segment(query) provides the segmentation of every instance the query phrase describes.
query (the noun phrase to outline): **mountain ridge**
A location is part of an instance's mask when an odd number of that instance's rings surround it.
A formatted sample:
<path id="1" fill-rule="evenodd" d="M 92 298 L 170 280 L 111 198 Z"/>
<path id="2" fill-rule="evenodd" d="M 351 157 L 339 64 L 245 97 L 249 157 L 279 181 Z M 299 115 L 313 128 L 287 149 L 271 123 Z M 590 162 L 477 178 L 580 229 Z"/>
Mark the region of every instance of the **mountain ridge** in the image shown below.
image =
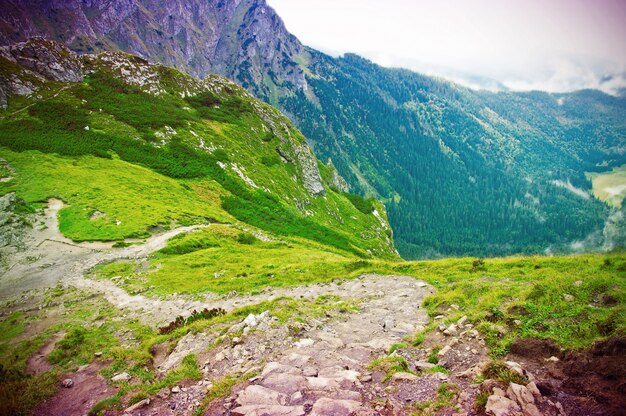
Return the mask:
<path id="1" fill-rule="evenodd" d="M 210 70 L 231 78 L 258 97 L 282 109 L 302 132 L 320 160 L 330 159 L 355 193 L 377 197 L 385 201 L 400 249 L 406 257 L 437 257 L 443 255 L 471 255 L 486 256 L 571 250 L 575 242 L 604 231 L 611 215 L 609 208 L 590 197 L 591 184 L 584 172 L 603 170 L 626 163 L 626 101 L 597 92 L 582 91 L 563 94 L 474 91 L 449 82 L 401 69 L 385 69 L 352 53 L 336 58 L 304 46 L 287 31 L 281 19 L 264 1 L 205 1 L 206 14 L 198 14 L 200 2 L 129 0 L 118 2 L 49 2 L 55 13 L 30 0 L 12 3 L 31 6 L 39 21 L 48 22 L 70 10 L 108 10 L 117 3 L 124 5 L 116 19 L 107 18 L 116 29 L 108 33 L 98 24 L 99 32 L 65 40 L 74 50 L 85 52 L 90 48 L 130 50 L 156 62 L 165 62 L 198 75 Z M 0 17 L 4 24 L 2 42 L 34 32 L 55 38 L 61 36 L 30 17 L 20 24 L 31 31 L 6 30 L 17 17 L 5 9 Z M 127 32 L 128 26 L 150 28 L 142 32 Z M 198 51 L 210 51 L 196 59 Z M 109 15 L 103 11 L 91 18 Z M 626 243 L 618 238 L 618 246 Z"/>

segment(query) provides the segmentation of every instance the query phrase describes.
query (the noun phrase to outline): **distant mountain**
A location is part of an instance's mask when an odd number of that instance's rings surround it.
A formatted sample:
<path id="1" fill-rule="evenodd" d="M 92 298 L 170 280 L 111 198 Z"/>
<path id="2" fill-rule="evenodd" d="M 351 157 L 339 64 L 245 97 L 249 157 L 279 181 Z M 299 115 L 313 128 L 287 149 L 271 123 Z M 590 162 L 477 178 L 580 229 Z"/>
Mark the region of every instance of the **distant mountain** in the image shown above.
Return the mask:
<path id="1" fill-rule="evenodd" d="M 116 48 L 202 76 L 212 72 L 228 76 L 259 97 L 284 111 L 306 136 L 320 160 L 331 159 L 353 191 L 382 198 L 386 203 L 399 250 L 405 257 L 432 257 L 442 255 L 499 255 L 567 250 L 571 243 L 602 232 L 612 211 L 592 196 L 585 172 L 601 170 L 626 163 L 626 100 L 591 90 L 569 94 L 525 93 L 473 91 L 445 81 L 404 70 L 383 68 L 355 55 L 334 58 L 304 46 L 286 30 L 278 15 L 262 0 L 218 0 L 200 1 L 161 0 L 71 1 L 12 1 L 0 13 L 0 42 L 11 43 L 37 34 L 63 41 L 78 52 Z"/>

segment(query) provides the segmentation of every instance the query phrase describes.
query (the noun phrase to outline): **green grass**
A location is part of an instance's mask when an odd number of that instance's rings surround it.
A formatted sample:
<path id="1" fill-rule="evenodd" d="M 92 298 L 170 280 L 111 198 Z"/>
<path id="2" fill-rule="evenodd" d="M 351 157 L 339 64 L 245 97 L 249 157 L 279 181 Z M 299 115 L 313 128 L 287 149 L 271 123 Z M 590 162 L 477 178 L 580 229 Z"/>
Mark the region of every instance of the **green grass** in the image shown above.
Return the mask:
<path id="1" fill-rule="evenodd" d="M 194 294 L 208 291 L 223 294 L 233 291 L 255 293 L 268 286 L 279 287 L 286 287 L 315 282 L 326 282 L 349 275 L 355 276 L 367 268 L 370 263 L 356 260 L 351 256 L 326 249 L 320 245 L 309 244 L 305 241 L 275 242 L 265 242 L 258 240 L 250 240 L 249 234 L 232 227 L 221 225 L 213 225 L 207 228 L 171 239 L 166 247 L 150 261 L 151 269 L 134 273 L 134 268 L 127 264 L 103 265 L 97 269 L 96 276 L 102 278 L 109 278 L 120 275 L 126 278 L 125 283 L 137 287 L 154 287 L 145 293 L 149 295 Z"/>
<path id="2" fill-rule="evenodd" d="M 373 371 L 380 372 L 386 374 L 381 381 L 385 382 L 392 378 L 393 375 L 400 372 L 407 373 L 411 373 L 407 360 L 404 357 L 395 355 L 387 356 L 373 359 L 368 366 L 368 370 Z"/>
<path id="3" fill-rule="evenodd" d="M 214 183 L 198 180 L 185 183 L 163 176 L 148 169 L 115 159 L 109 160 L 91 156 L 75 157 L 65 157 L 35 152 L 18 153 L 0 149 L 0 153 L 14 166 L 17 172 L 16 178 L 0 187 L 0 192 L 16 192 L 19 197 L 30 203 L 46 201 L 50 196 L 62 199 L 68 206 L 61 210 L 59 218 L 61 233 L 75 240 L 116 240 L 133 237 L 146 237 L 151 227 L 161 226 L 167 228 L 173 223 L 207 222 L 212 219 L 227 221 L 233 219 L 219 207 L 220 190 Z M 95 219 L 89 218 L 96 210 L 105 214 Z"/>
<path id="4" fill-rule="evenodd" d="M 116 240 L 147 236 L 154 227 L 169 227 L 174 224 L 202 223 L 213 219 L 222 222 L 243 222 L 280 236 L 297 236 L 363 257 L 379 256 L 396 257 L 388 240 L 390 230 L 382 228 L 371 212 L 375 206 L 384 211 L 375 201 L 329 190 L 326 198 L 312 198 L 303 188 L 300 167 L 280 160 L 276 147 L 295 161 L 293 145 L 304 145 L 304 137 L 276 110 L 258 101 L 254 107 L 251 98 L 233 84 L 219 89 L 220 93 L 204 91 L 183 99 L 179 92 L 196 89 L 194 80 L 175 70 L 163 67 L 156 68 L 166 92 L 159 97 L 123 82 L 109 63 L 97 60 L 88 64 L 93 70 L 83 83 L 63 84 L 47 83 L 41 91 L 43 99 L 27 103 L 11 99 L 7 117 L 0 119 L 0 155 L 16 168 L 17 176 L 10 184 L 0 184 L 0 194 L 15 191 L 27 202 L 42 202 L 54 195 L 70 205 L 60 213 L 61 232 L 75 240 Z M 286 124 L 291 142 L 280 141 L 268 126 L 267 116 L 273 120 L 271 124 Z M 235 167 L 251 178 L 260 188 L 253 189 L 236 175 Z M 89 218 L 96 211 L 106 214 L 94 219 Z M 138 58 L 126 57 L 138 65 L 143 64 Z M 255 108 L 262 108 L 264 115 L 257 114 Z"/>
<path id="5" fill-rule="evenodd" d="M 626 165 L 612 169 L 612 171 L 604 173 L 588 173 L 587 176 L 592 180 L 593 192 L 597 198 L 616 208 L 620 208 L 626 195 Z"/>

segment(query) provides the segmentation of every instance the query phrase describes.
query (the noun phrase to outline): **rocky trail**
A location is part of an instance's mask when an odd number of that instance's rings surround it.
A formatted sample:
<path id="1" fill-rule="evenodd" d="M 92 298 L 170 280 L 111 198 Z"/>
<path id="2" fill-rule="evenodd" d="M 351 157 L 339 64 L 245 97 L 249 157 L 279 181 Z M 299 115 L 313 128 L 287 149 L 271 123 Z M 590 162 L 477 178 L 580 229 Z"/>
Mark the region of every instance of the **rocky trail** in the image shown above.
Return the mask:
<path id="1" fill-rule="evenodd" d="M 311 300 L 327 294 L 356 303 L 358 310 L 331 310 L 320 318 L 305 317 L 283 324 L 268 311 L 250 315 L 241 321 L 194 334 L 190 332 L 173 345 L 157 345 L 153 350 L 153 367 L 163 374 L 179 366 L 186 355 L 195 354 L 202 370 L 202 380 L 184 382 L 162 390 L 155 396 L 126 407 L 125 411 L 109 413 L 130 416 L 190 416 L 199 414 L 237 416 L 347 416 L 420 414 L 423 409 L 434 414 L 478 414 L 474 404 L 482 394 L 489 415 L 566 415 L 562 405 L 543 396 L 530 373 L 515 362 L 507 362 L 508 369 L 524 376 L 525 384 L 508 384 L 488 379 L 479 384 L 477 378 L 489 360 L 487 348 L 479 333 L 465 317 L 452 324 L 441 324 L 417 347 L 405 343 L 429 323 L 428 315 L 421 306 L 425 297 L 435 291 L 431 286 L 412 277 L 365 275 L 348 281 L 266 290 L 259 295 L 204 298 L 200 300 L 170 298 L 163 300 L 129 294 L 109 281 L 86 279 L 84 274 L 99 263 L 124 259 L 142 259 L 164 246 L 170 237 L 209 225 L 179 228 L 150 237 L 143 244 L 117 249 L 106 243 L 75 243 L 63 237 L 58 230 L 57 214 L 63 205 L 61 201 L 51 199 L 43 219 L 27 238 L 27 250 L 21 253 L 0 278 L 0 298 L 7 299 L 24 296 L 22 292 L 53 287 L 59 283 L 100 295 L 132 317 L 154 327 L 196 309 L 220 307 L 229 310 L 282 297 Z M 105 362 L 97 360 L 62 379 L 69 385 L 36 409 L 35 415 L 85 415 L 96 402 L 116 392 L 115 381 L 139 382 L 124 372 L 106 381 L 98 372 Z M 29 371 L 36 373 L 47 370 L 46 357 L 62 334 L 56 334 L 29 361 Z M 202 404 L 226 379 L 231 384 L 225 395 L 215 395 L 210 402 Z"/>

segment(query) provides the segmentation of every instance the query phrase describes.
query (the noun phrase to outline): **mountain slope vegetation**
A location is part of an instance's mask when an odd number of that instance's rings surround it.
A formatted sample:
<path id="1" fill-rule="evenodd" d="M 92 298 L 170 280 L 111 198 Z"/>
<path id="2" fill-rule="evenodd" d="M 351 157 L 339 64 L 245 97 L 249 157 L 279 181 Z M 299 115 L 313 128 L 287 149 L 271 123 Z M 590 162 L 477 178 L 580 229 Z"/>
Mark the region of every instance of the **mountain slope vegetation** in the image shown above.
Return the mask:
<path id="1" fill-rule="evenodd" d="M 225 1 L 134 0 L 84 3 L 73 1 L 42 7 L 42 3 L 26 1 L 0 12 L 4 27 L 0 34 L 0 43 L 8 44 L 36 34 L 59 40 L 80 52 L 121 49 L 202 77 L 213 72 L 229 77 L 259 97 L 283 110 L 303 133 L 321 160 L 331 158 L 355 194 L 378 197 L 386 204 L 400 253 L 408 258 L 450 255 L 498 255 L 568 251 L 593 235 L 610 234 L 612 209 L 592 197 L 591 184 L 584 173 L 604 171 L 626 163 L 626 99 L 608 96 L 594 90 L 568 94 L 476 92 L 438 79 L 400 70 L 383 68 L 353 54 L 335 58 L 303 46 L 285 27 L 280 18 L 263 0 Z M 623 239 L 602 242 L 603 246 L 625 245 Z M 138 32 L 137 27 L 153 28 Z M 66 25 L 54 24 L 60 18 Z"/>
<path id="2" fill-rule="evenodd" d="M 275 109 L 254 99 L 240 87 L 225 79 L 216 76 L 200 81 L 175 70 L 149 64 L 137 57 L 116 53 L 78 57 L 56 44 L 39 39 L 3 51 L 2 67 L 17 92 L 22 85 L 28 85 L 30 95 L 10 94 L 8 107 L 0 120 L 2 156 L 15 173 L 13 179 L 0 184 L 3 193 L 13 192 L 28 203 L 40 203 L 54 196 L 69 205 L 60 212 L 60 228 L 72 240 L 120 240 L 146 237 L 152 229 L 210 222 L 240 222 L 276 235 L 299 237 L 363 257 L 395 256 L 390 230 L 384 218 L 384 206 L 371 200 L 372 211 L 366 212 L 333 186 L 330 170 L 315 159 L 300 133 Z M 45 64 L 71 68 L 76 79 L 72 82 L 62 82 L 42 75 L 17 63 L 28 53 L 38 53 Z"/>

